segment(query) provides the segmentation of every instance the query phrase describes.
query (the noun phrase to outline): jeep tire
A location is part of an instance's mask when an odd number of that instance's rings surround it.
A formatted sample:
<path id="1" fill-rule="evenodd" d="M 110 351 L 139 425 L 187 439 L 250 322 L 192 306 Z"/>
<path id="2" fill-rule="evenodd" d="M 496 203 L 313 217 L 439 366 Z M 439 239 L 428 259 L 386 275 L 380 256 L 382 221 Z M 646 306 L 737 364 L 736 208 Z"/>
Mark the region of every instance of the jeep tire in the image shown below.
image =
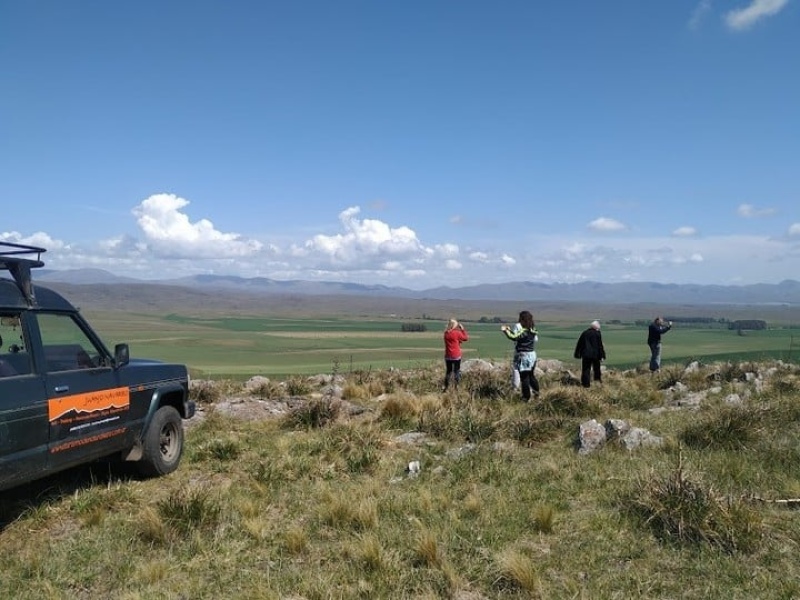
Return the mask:
<path id="1" fill-rule="evenodd" d="M 184 434 L 180 414 L 173 406 L 162 406 L 156 412 L 142 440 L 143 455 L 141 460 L 136 464 L 138 469 L 144 476 L 153 477 L 170 473 L 178 467 L 183 451 Z"/>

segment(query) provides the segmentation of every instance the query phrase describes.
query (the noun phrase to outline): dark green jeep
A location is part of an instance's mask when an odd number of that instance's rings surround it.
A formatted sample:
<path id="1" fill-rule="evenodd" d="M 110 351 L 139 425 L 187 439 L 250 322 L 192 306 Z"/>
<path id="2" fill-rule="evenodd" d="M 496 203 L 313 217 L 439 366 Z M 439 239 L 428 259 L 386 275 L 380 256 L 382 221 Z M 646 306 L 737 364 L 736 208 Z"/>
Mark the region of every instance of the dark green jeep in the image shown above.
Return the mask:
<path id="1" fill-rule="evenodd" d="M 31 269 L 44 266 L 41 255 L 45 250 L 37 247 L 0 241 L 0 273 L 7 271 L 12 278 L 0 277 L 0 491 L 76 465 L 120 453 L 125 460 L 135 461 L 143 474 L 149 476 L 164 475 L 176 469 L 182 456 L 184 436 L 182 420 L 193 417 L 195 406 L 188 398 L 188 373 L 185 366 L 130 358 L 128 344 L 117 344 L 112 354 L 74 306 L 57 292 L 32 284 Z"/>

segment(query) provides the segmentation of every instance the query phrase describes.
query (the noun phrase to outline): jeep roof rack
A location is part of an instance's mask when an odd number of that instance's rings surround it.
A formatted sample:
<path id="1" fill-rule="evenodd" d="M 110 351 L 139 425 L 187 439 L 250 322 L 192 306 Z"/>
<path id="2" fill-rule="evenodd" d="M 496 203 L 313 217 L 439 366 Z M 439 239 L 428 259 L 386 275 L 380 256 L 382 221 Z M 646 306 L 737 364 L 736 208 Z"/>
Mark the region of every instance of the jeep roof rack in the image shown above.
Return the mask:
<path id="1" fill-rule="evenodd" d="M 11 274 L 27 302 L 31 305 L 35 304 L 35 297 L 31 279 L 31 269 L 44 266 L 41 255 L 46 249 L 30 245 L 22 244 L 0 240 L 0 270 L 8 270 Z"/>

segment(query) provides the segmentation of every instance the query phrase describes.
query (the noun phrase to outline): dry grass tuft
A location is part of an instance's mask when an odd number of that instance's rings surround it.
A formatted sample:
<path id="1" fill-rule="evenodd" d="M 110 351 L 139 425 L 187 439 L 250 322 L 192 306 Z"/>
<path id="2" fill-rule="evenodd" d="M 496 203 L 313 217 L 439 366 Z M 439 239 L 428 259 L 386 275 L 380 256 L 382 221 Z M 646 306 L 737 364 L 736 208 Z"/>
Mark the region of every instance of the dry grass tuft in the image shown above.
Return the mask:
<path id="1" fill-rule="evenodd" d="M 419 415 L 426 408 L 426 403 L 418 397 L 405 391 L 393 394 L 385 399 L 381 404 L 379 415 L 379 420 L 386 423 L 389 427 L 398 428 L 414 426 Z"/>
<path id="2" fill-rule="evenodd" d="M 309 538 L 305 528 L 298 524 L 291 524 L 283 534 L 283 544 L 288 553 L 295 556 L 305 553 L 309 546 Z"/>
<path id="3" fill-rule="evenodd" d="M 688 446 L 702 449 L 717 448 L 733 450 L 746 448 L 758 438 L 762 416 L 759 410 L 755 410 L 747 407 L 731 406 L 721 406 L 706 412 L 699 418 L 688 424 L 679 434 L 679 439 Z"/>
<path id="4" fill-rule="evenodd" d="M 414 544 L 414 548 L 415 563 L 422 566 L 438 568 L 443 564 L 443 553 L 436 536 L 433 532 L 428 529 L 424 529 L 418 533 Z"/>
<path id="5" fill-rule="evenodd" d="M 682 546 L 712 546 L 729 553 L 740 552 L 748 553 L 755 550 L 762 536 L 762 524 L 759 515 L 743 502 L 720 496 L 710 487 L 687 476 L 680 461 L 677 467 L 665 476 L 654 475 L 639 481 L 627 501 L 633 514 L 640 518 L 659 540 Z"/>
<path id="6" fill-rule="evenodd" d="M 556 511 L 551 505 L 538 505 L 533 512 L 533 529 L 538 532 L 549 534 L 553 532 Z"/>
<path id="7" fill-rule="evenodd" d="M 520 589 L 530 594 L 536 593 L 540 586 L 540 579 L 535 565 L 532 559 L 515 549 L 510 549 L 502 552 L 495 560 L 497 572 L 497 578 L 495 584 L 499 589 Z"/>
<path id="8" fill-rule="evenodd" d="M 357 502 L 351 498 L 330 494 L 320 504 L 318 508 L 321 522 L 326 525 L 335 529 L 363 531 L 376 527 L 378 523 L 378 509 L 377 504 L 372 498 L 363 498 Z"/>
<path id="9" fill-rule="evenodd" d="M 157 511 L 166 526 L 177 533 L 184 535 L 196 530 L 211 530 L 218 524 L 221 513 L 221 504 L 218 498 L 212 495 L 210 490 L 200 487 L 198 488 L 185 488 L 173 492 L 165 499 L 157 502 Z"/>
<path id="10" fill-rule="evenodd" d="M 283 425 L 288 428 L 298 428 L 315 429 L 324 427 L 336 420 L 341 411 L 341 402 L 337 399 L 327 398 L 313 399 L 308 401 L 292 409 L 284 418 Z"/>

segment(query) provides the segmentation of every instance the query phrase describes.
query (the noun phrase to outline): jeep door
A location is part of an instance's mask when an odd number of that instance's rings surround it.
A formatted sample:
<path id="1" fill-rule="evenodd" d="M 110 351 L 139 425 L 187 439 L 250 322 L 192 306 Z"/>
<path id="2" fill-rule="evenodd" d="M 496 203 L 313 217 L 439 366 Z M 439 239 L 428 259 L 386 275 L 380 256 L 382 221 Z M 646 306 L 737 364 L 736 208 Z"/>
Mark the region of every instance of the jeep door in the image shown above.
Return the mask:
<path id="1" fill-rule="evenodd" d="M 120 384 L 118 373 L 113 367 L 111 355 L 94 333 L 78 315 L 69 313 L 51 313 L 39 312 L 37 316 L 38 332 L 41 339 L 41 352 L 37 358 L 43 369 L 47 399 L 49 431 L 49 452 L 48 463 L 54 470 L 111 454 L 131 445 L 131 435 L 128 429 L 130 398 L 129 387 Z"/>
<path id="2" fill-rule="evenodd" d="M 36 478 L 46 467 L 47 447 L 49 435 L 48 406 L 42 377 L 33 372 L 31 354 L 29 350 L 28 338 L 19 312 L 3 312 L 0 316 L 0 490 L 25 481 Z"/>

